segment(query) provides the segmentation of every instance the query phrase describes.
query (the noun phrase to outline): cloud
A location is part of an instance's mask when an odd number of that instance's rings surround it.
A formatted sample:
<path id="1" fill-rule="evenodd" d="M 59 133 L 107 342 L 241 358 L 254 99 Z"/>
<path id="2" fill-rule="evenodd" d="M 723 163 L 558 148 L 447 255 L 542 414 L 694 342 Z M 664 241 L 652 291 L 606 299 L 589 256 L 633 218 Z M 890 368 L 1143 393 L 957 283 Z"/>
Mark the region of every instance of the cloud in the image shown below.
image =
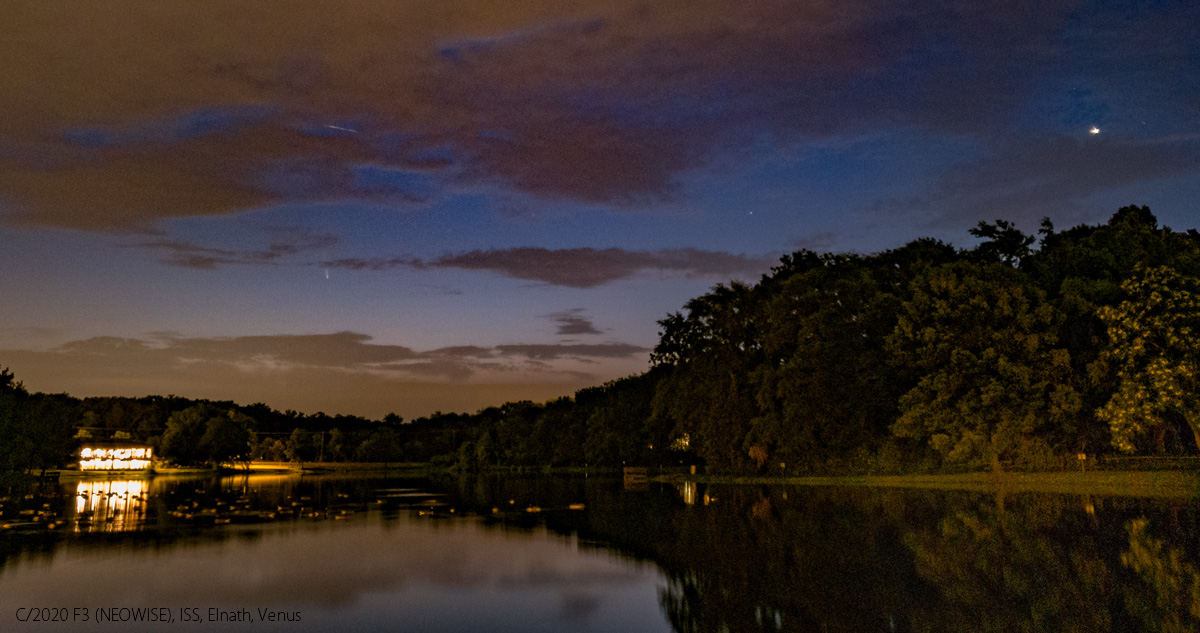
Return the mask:
<path id="1" fill-rule="evenodd" d="M 457 187 L 486 184 L 553 199 L 571 199 L 631 207 L 676 196 L 680 174 L 704 164 L 715 152 L 764 134 L 783 144 L 905 128 L 997 140 L 1043 91 L 1058 89 L 1086 67 L 1099 85 L 1121 89 L 1133 71 L 1165 105 L 1185 113 L 1200 89 L 1177 80 L 1179 65 L 1187 63 L 1198 9 L 1186 3 L 1142 15 L 1069 1 L 972 4 L 881 0 L 783 2 L 593 0 L 568 6 L 549 0 L 509 2 L 501 13 L 479 4 L 438 12 L 417 1 L 354 0 L 336 13 L 280 0 L 261 0 L 250 10 L 234 0 L 168 5 L 148 0 L 120 0 L 119 5 L 83 3 L 64 13 L 43 5 L 0 9 L 10 36 L 1 40 L 0 185 L 16 223 L 94 230 L 143 228 L 165 218 L 232 213 L 289 200 L 372 199 L 399 205 L 421 204 Z"/>
<path id="2" fill-rule="evenodd" d="M 329 268 L 359 271 L 382 271 L 405 267 L 419 268 L 425 266 L 420 259 L 411 257 L 395 257 L 391 258 L 346 258 L 323 261 L 321 265 Z"/>
<path id="3" fill-rule="evenodd" d="M 427 260 L 404 257 L 373 259 L 342 259 L 323 262 L 328 267 L 355 270 L 385 270 L 403 267 L 420 269 L 447 268 L 494 272 L 512 278 L 538 281 L 554 285 L 578 288 L 588 288 L 634 277 L 646 272 L 680 273 L 690 278 L 704 277 L 715 278 L 754 275 L 766 272 L 775 260 L 767 257 L 755 257 L 689 248 L 652 251 L 631 251 L 618 248 L 596 249 L 591 248 L 551 249 L 536 247 L 519 247 L 507 249 L 476 250 Z"/>
<path id="4" fill-rule="evenodd" d="M 627 358 L 647 354 L 650 350 L 644 347 L 618 343 L 588 345 L 582 344 L 527 344 L 499 345 L 495 348 L 501 356 L 520 356 L 535 360 L 555 360 L 563 358 Z"/>
<path id="5" fill-rule="evenodd" d="M 77 396 L 171 394 L 248 402 L 263 401 L 279 408 L 379 415 L 392 410 L 410 417 L 436 410 L 472 410 L 514 399 L 546 399 L 567 395 L 580 388 L 645 369 L 648 348 L 622 343 L 585 345 L 551 344 L 462 345 L 423 350 L 375 342 L 366 334 L 346 331 L 328 334 L 219 337 L 185 337 L 173 332 L 157 332 L 145 338 L 100 337 L 71 341 L 45 351 L 22 349 L 0 350 L 0 357 L 30 389 L 54 392 L 65 391 Z"/>
<path id="6" fill-rule="evenodd" d="M 557 323 L 556 333 L 561 336 L 590 335 L 602 334 L 602 330 L 597 329 L 591 320 L 583 316 L 584 308 L 576 308 L 566 311 L 554 313 L 546 316 Z"/>
<path id="7" fill-rule="evenodd" d="M 404 346 L 373 343 L 369 335 L 347 331 L 330 334 L 246 336 L 232 337 L 190 338 L 159 332 L 153 340 L 112 337 L 97 337 L 64 343 L 53 352 L 72 357 L 90 357 L 151 356 L 168 357 L 178 362 L 216 362 L 229 364 L 320 367 L 347 370 L 369 370 L 374 368 L 405 369 L 410 361 L 423 363 L 434 361 L 467 363 L 514 356 L 543 360 L 568 357 L 589 358 L 627 358 L 648 352 L 647 348 L 617 343 L 586 345 L 554 344 L 515 344 L 490 347 L 472 346 L 455 346 L 420 351 Z"/>
<path id="8" fill-rule="evenodd" d="M 339 243 L 339 239 L 336 235 L 321 233 L 298 233 L 277 238 L 264 248 L 243 250 L 207 247 L 186 241 L 165 239 L 146 241 L 130 245 L 129 247 L 157 251 L 165 254 L 164 263 L 175 266 L 206 270 L 214 269 L 219 265 L 277 265 L 291 256 L 306 252 L 326 249 Z"/>

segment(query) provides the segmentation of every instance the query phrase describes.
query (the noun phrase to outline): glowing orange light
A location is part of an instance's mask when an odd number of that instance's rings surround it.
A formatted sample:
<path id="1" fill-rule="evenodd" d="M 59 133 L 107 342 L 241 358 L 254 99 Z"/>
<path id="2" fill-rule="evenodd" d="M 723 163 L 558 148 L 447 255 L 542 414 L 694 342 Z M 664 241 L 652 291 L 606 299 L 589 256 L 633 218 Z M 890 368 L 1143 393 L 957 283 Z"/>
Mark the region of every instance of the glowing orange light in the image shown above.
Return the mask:
<path id="1" fill-rule="evenodd" d="M 137 448 L 88 448 L 80 449 L 80 470 L 143 470 L 151 467 L 152 449 L 143 447 Z"/>

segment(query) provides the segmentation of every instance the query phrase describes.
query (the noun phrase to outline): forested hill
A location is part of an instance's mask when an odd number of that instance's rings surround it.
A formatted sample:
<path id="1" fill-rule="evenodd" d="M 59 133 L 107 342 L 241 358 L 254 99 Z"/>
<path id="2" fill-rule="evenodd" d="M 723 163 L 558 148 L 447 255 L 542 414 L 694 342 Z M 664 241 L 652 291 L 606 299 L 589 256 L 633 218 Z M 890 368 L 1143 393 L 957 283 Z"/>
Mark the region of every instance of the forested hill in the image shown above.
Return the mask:
<path id="1" fill-rule="evenodd" d="M 65 462 L 79 435 L 134 437 L 160 447 L 160 455 L 183 464 L 253 458 L 427 461 L 469 470 L 501 466 L 598 466 L 705 463 L 711 472 L 804 473 L 888 473 L 973 468 L 1057 468 L 1080 453 L 1197 453 L 1200 437 L 1200 234 L 1161 227 L 1146 207 L 1124 207 L 1105 224 L 1058 231 L 1046 220 L 1036 235 L 1026 235 L 1007 222 L 982 223 L 970 232 L 980 243 L 966 251 L 929 239 L 873 255 L 793 253 L 755 285 L 719 285 L 664 319 L 649 371 L 547 403 L 515 402 L 469 414 L 436 414 L 407 423 L 392 415 L 380 421 L 278 412 L 260 404 L 248 407 L 175 398 L 88 398 L 26 394 L 7 372 L 0 381 L 0 471 Z"/>

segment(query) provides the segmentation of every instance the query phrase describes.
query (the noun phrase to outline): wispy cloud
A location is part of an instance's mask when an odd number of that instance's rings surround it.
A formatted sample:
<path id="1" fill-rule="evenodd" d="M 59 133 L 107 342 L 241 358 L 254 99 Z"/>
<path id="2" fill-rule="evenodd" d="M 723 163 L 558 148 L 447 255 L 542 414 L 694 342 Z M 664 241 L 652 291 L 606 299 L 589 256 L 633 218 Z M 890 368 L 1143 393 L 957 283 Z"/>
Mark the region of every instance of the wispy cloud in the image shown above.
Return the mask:
<path id="1" fill-rule="evenodd" d="M 274 406 L 356 412 L 407 411 L 406 415 L 493 405 L 515 398 L 553 397 L 645 367 L 649 349 L 625 343 L 464 345 L 419 350 L 403 345 L 378 343 L 366 334 L 348 331 L 326 334 L 219 337 L 185 337 L 173 332 L 158 332 L 144 338 L 100 337 L 71 341 L 43 351 L 24 349 L 0 350 L 0 355 L 26 385 L 35 391 L 44 382 L 77 395 L 137 395 L 174 393 L 194 397 L 270 401 Z"/>
<path id="2" fill-rule="evenodd" d="M 340 332 L 332 334 L 189 338 L 163 333 L 147 339 L 112 337 L 97 337 L 65 343 L 47 352 L 62 359 L 113 361 L 116 365 L 140 363 L 163 366 L 203 363 L 233 366 L 248 371 L 278 371 L 308 368 L 318 368 L 355 373 L 401 374 L 422 377 L 435 376 L 462 379 L 484 371 L 520 371 L 531 367 L 522 367 L 519 362 L 567 359 L 635 359 L 649 353 L 647 348 L 623 343 L 579 344 L 511 344 L 492 346 L 455 346 L 418 351 L 405 346 L 374 343 L 369 335 L 352 332 Z"/>
<path id="3" fill-rule="evenodd" d="M 513 278 L 577 288 L 590 288 L 652 272 L 680 274 L 690 278 L 720 278 L 752 276 L 766 272 L 775 261 L 775 257 L 752 257 L 730 253 L 687 248 L 652 251 L 631 251 L 618 248 L 596 249 L 592 248 L 550 249 L 535 247 L 519 247 L 507 249 L 476 250 L 426 260 L 404 257 L 373 259 L 342 259 L 323 262 L 326 267 L 356 270 L 385 270 L 403 267 L 420 269 L 441 268 L 487 271 Z"/>
<path id="4" fill-rule="evenodd" d="M 221 265 L 274 265 L 282 263 L 290 257 L 298 254 L 325 249 L 337 245 L 340 239 L 333 234 L 315 233 L 299 233 L 278 237 L 263 249 L 238 249 L 207 247 L 189 241 L 161 239 L 141 242 L 129 245 L 130 248 L 146 249 L 163 253 L 165 263 L 175 266 L 206 270 L 214 269 Z"/>
<path id="5" fill-rule="evenodd" d="M 423 267 L 424 263 L 418 258 L 401 256 L 388 258 L 345 258 L 323 261 L 321 265 L 329 268 L 359 271 L 383 271 L 406 267 L 417 268 Z"/>
<path id="6" fill-rule="evenodd" d="M 581 358 L 585 359 L 604 358 L 627 358 L 649 353 L 648 348 L 633 345 L 617 343 L 607 343 L 605 344 L 528 344 L 498 345 L 495 349 L 501 356 L 518 356 L 538 360 L 554 360 L 564 358 Z"/>
<path id="7" fill-rule="evenodd" d="M 591 320 L 584 315 L 585 310 L 581 307 L 551 314 L 546 316 L 557 324 L 556 333 L 561 336 L 592 335 L 603 334 L 602 330 L 598 329 Z"/>

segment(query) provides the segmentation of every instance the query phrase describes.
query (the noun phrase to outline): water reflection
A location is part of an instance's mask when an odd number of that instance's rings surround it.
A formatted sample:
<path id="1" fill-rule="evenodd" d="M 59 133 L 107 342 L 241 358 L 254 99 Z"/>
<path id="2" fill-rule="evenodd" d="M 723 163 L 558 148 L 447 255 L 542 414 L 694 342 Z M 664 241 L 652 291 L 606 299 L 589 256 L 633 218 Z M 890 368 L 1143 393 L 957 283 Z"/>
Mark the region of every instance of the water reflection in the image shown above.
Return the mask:
<path id="1" fill-rule="evenodd" d="M 299 610 L 310 615 L 294 631 L 355 627 L 368 630 L 712 631 L 1184 631 L 1200 629 L 1200 512 L 1190 498 L 962 491 L 639 483 L 630 491 L 624 478 L 470 478 L 435 481 L 286 475 L 213 479 L 86 482 L 3 502 L 0 542 L 0 618 L 10 606 L 65 597 L 80 603 L 132 606 L 148 600 L 169 606 L 195 603 Z M 117 585 L 94 582 L 115 565 L 128 572 L 129 582 Z"/>
<path id="2" fill-rule="evenodd" d="M 124 489 L 115 482 L 88 482 L 88 504 L 81 508 L 78 483 L 60 490 L 77 513 L 123 517 L 126 532 L 20 528 L 0 532 L 0 545 L 14 549 L 0 572 L 0 630 L 77 631 L 78 625 L 12 622 L 16 607 L 31 604 L 167 608 L 179 617 L 180 609 L 267 610 L 301 616 L 285 626 L 287 631 L 669 631 L 655 595 L 665 580 L 653 565 L 618 557 L 547 529 L 538 519 L 561 514 L 583 515 L 585 511 L 515 493 L 511 510 L 494 513 L 462 512 L 465 506 L 448 490 L 431 489 L 425 482 L 293 477 L 271 479 L 247 477 L 205 480 L 154 480 L 147 491 Z M 179 623 L 102 624 L 86 627 L 114 630 L 176 630 Z M 125 500 L 147 496 L 137 518 L 128 505 L 117 508 L 123 491 Z M 205 630 L 246 629 L 244 622 L 205 622 Z M 238 521 L 259 513 L 277 515 L 273 520 Z M 53 496 L 46 493 L 25 501 L 41 504 Z M 116 570 L 120 570 L 121 582 L 106 582 Z"/>
<path id="3" fill-rule="evenodd" d="M 116 532 L 139 528 L 145 519 L 146 511 L 148 481 L 136 480 L 128 480 L 80 481 L 76 486 L 74 516 L 69 519 L 77 532 L 98 531 Z"/>
<path id="4" fill-rule="evenodd" d="M 680 483 L 677 487 L 683 501 L 687 505 L 694 505 L 696 502 L 697 483 L 690 481 Z"/>

